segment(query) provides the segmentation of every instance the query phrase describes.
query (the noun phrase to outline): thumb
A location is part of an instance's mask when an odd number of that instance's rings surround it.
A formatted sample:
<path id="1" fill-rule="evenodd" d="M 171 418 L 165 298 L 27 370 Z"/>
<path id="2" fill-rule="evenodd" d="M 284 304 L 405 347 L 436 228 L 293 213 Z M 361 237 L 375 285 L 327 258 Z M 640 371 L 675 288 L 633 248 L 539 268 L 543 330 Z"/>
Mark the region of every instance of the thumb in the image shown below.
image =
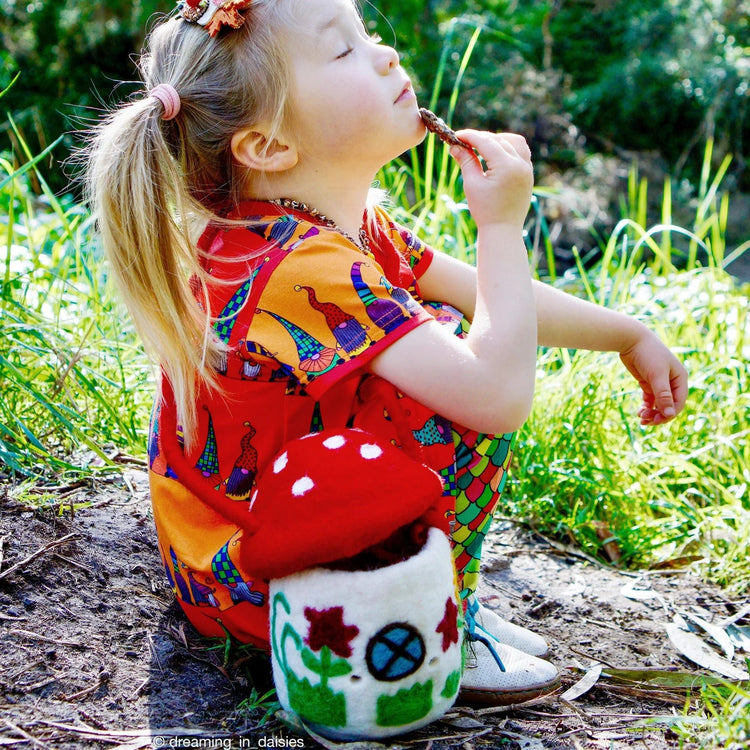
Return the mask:
<path id="1" fill-rule="evenodd" d="M 660 375 L 659 377 L 655 378 L 651 384 L 651 387 L 654 399 L 654 407 L 660 414 L 666 418 L 670 418 L 675 416 L 676 412 L 673 394 L 668 377 Z"/>

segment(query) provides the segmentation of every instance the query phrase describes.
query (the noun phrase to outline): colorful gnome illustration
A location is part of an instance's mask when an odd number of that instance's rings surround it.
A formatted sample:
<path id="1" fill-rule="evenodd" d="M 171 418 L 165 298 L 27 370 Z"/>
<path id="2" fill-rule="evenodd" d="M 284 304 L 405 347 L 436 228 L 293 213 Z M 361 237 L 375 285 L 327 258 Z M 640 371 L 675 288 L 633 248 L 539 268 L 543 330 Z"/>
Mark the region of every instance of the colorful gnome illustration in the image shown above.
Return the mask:
<path id="1" fill-rule="evenodd" d="M 435 472 L 410 458 L 405 452 L 358 429 L 344 429 L 313 434 L 290 442 L 260 476 L 250 510 L 259 526 L 246 550 L 245 565 L 269 579 L 270 631 L 274 679 L 280 704 L 321 735 L 342 740 L 387 737 L 418 728 L 440 717 L 452 706 L 460 687 L 463 614 L 457 597 L 455 571 L 447 535 L 442 481 Z"/>

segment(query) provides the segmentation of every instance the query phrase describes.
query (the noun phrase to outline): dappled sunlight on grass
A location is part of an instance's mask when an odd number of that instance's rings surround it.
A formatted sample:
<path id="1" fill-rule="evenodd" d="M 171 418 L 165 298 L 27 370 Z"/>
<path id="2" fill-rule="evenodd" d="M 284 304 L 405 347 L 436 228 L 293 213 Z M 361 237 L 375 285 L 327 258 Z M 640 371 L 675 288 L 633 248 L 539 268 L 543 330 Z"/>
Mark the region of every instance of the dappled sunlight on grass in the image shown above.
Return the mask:
<path id="1" fill-rule="evenodd" d="M 742 593 L 750 587 L 750 497 L 747 486 L 750 480 L 750 367 L 747 310 L 748 294 L 723 272 L 708 269 L 675 273 L 655 284 L 645 274 L 632 280 L 632 301 L 620 309 L 640 315 L 679 353 L 691 374 L 691 392 L 685 411 L 671 424 L 648 428 L 640 427 L 636 413 L 640 400 L 639 390 L 615 356 L 587 352 L 573 353 L 551 350 L 541 353 L 534 412 L 521 434 L 516 475 L 508 502 L 511 508 L 548 532 L 571 537 L 592 554 L 601 554 L 602 540 L 597 536 L 593 521 L 606 521 L 621 550 L 625 563 L 642 565 L 690 555 L 701 557 L 706 575 Z"/>
<path id="2" fill-rule="evenodd" d="M 0 255 L 4 259 L 0 292 L 0 377 L 4 383 L 0 395 L 0 461 L 15 472 L 40 476 L 52 472 L 87 473 L 111 465 L 111 457 L 119 451 L 141 453 L 145 444 L 150 372 L 132 327 L 105 279 L 102 257 L 93 238 L 93 224 L 86 210 L 68 196 L 59 200 L 42 182 L 43 196 L 32 195 L 24 178 L 17 176 L 0 191 L 0 219 L 3 239 Z"/>

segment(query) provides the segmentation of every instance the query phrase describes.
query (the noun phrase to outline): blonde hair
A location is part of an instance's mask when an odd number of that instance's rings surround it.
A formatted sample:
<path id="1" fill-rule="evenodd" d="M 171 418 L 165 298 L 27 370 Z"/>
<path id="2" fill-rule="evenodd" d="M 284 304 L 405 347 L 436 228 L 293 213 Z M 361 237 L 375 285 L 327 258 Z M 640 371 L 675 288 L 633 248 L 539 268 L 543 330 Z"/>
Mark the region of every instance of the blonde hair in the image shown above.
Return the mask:
<path id="1" fill-rule="evenodd" d="M 162 120 L 163 105 L 156 97 L 143 96 L 111 113 L 94 132 L 87 154 L 86 189 L 113 275 L 149 355 L 162 367 L 174 390 L 178 419 L 183 428 L 187 447 L 194 443 L 197 423 L 196 395 L 200 386 L 217 387 L 216 368 L 225 356 L 224 345 L 214 333 L 197 246 L 190 230 L 191 217 L 209 218 L 211 207 L 238 200 L 246 174 L 232 159 L 231 138 L 239 129 L 264 121 L 277 133 L 289 119 L 289 75 L 279 37 L 281 28 L 294 22 L 290 12 L 294 0 L 254 0 L 242 29 L 225 31 L 213 39 L 203 28 L 174 17 L 153 29 L 139 67 L 147 90 L 160 83 L 171 84 L 179 94 L 182 109 L 174 120 Z"/>

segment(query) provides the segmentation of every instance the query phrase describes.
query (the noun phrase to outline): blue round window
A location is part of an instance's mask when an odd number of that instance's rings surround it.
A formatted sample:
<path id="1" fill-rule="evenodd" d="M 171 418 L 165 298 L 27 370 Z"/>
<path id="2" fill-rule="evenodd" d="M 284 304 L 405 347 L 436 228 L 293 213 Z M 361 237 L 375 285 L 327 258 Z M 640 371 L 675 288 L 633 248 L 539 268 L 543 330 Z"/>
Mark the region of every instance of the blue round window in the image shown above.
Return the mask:
<path id="1" fill-rule="evenodd" d="M 407 623 L 391 623 L 380 630 L 369 640 L 366 651 L 366 659 L 368 670 L 375 679 L 382 681 L 396 681 L 417 671 L 425 659 L 425 645 L 423 639 L 417 630 Z"/>

